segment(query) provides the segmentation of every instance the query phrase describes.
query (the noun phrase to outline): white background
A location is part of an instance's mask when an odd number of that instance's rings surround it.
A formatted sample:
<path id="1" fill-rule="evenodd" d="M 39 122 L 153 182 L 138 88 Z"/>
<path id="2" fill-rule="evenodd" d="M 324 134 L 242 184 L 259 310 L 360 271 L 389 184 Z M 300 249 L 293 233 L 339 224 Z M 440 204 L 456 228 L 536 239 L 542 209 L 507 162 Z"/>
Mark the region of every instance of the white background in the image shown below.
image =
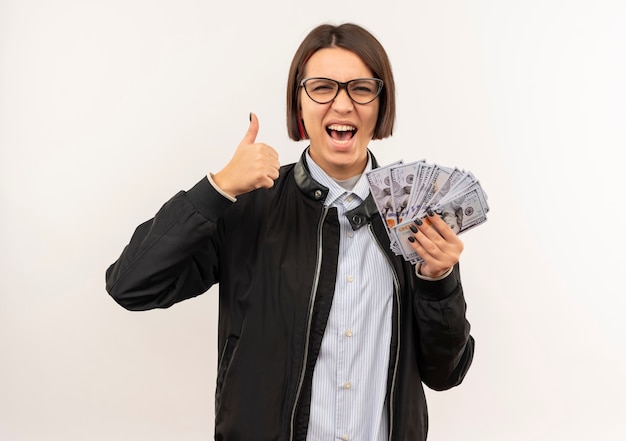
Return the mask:
<path id="1" fill-rule="evenodd" d="M 398 118 L 393 138 L 370 145 L 380 163 L 422 159 L 469 169 L 481 180 L 491 203 L 490 221 L 463 236 L 466 247 L 461 263 L 470 321 L 477 343 L 474 363 L 462 386 L 444 393 L 428 392 L 431 427 L 429 440 L 623 440 L 626 436 L 626 376 L 623 176 L 626 142 L 626 5 L 621 0 L 525 0 L 315 1 L 212 2 L 196 0 L 0 0 L 0 439 L 4 441 L 201 440 L 212 439 L 216 352 L 216 290 L 167 309 L 133 314 L 117 306 L 104 290 L 104 272 L 126 245 L 136 225 L 152 216 L 165 200 L 225 164 L 247 129 L 249 111 L 257 112 L 261 126 L 258 139 L 277 148 L 283 164 L 295 161 L 306 144 L 289 141 L 285 125 L 285 86 L 290 59 L 307 32 L 322 22 L 354 21 L 373 31 L 389 52 L 397 83 Z"/>

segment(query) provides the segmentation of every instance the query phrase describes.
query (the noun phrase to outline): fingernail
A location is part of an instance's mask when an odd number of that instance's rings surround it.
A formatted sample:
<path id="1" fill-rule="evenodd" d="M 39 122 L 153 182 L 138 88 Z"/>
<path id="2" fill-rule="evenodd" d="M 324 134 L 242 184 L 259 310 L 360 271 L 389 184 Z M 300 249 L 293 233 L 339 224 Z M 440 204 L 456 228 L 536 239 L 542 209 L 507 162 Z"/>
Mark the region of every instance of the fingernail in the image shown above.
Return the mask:
<path id="1" fill-rule="evenodd" d="M 414 223 L 419 226 L 421 226 L 423 223 L 421 219 L 418 218 L 414 220 Z"/>
<path id="2" fill-rule="evenodd" d="M 409 241 L 413 243 L 414 241 L 415 243 L 415 238 L 413 236 L 409 236 L 408 239 Z"/>
<path id="3" fill-rule="evenodd" d="M 410 225 L 409 227 L 410 229 L 413 233 L 417 233 L 418 231 L 418 230 L 414 225 Z"/>
<path id="4" fill-rule="evenodd" d="M 430 208 L 427 209 L 427 214 L 431 217 L 435 216 L 434 215 L 434 213 L 432 209 Z"/>
<path id="5" fill-rule="evenodd" d="M 251 111 L 249 114 L 249 119 L 250 123 L 252 118 L 251 117 Z"/>

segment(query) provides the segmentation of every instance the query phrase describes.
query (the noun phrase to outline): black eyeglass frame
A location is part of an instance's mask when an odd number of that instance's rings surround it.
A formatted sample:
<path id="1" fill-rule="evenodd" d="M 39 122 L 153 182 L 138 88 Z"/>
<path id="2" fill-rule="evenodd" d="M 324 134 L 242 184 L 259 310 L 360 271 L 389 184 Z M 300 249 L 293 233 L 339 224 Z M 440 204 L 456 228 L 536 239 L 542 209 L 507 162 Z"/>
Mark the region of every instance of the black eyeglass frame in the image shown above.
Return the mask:
<path id="1" fill-rule="evenodd" d="M 300 87 L 303 87 L 308 97 L 313 101 L 319 104 L 326 104 L 334 100 L 342 89 L 345 89 L 347 95 L 355 103 L 363 105 L 368 104 L 375 100 L 380 94 L 384 86 L 384 80 L 377 78 L 356 78 L 343 83 L 330 78 L 322 77 L 308 77 L 310 78 L 305 78 L 300 81 Z M 333 82 L 338 85 L 335 95 L 329 100 L 321 102 L 311 97 L 306 87 L 306 82 L 310 80 L 325 80 Z M 364 102 L 360 102 L 354 99 L 350 94 L 348 87 L 349 84 L 358 81 L 362 81 L 365 80 L 374 80 L 378 85 L 378 90 L 371 100 Z"/>

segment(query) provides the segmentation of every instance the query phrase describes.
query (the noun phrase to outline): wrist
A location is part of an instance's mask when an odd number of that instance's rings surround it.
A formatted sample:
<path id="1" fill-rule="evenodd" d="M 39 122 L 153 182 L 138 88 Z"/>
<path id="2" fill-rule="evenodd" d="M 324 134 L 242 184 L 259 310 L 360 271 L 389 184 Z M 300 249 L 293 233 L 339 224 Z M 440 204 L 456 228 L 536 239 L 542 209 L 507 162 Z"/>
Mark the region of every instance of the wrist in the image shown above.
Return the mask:
<path id="1" fill-rule="evenodd" d="M 207 178 L 213 187 L 221 194 L 225 197 L 235 203 L 237 194 L 227 188 L 224 187 L 219 178 L 217 174 L 208 173 Z"/>
<path id="2" fill-rule="evenodd" d="M 441 280 L 447 277 L 452 271 L 454 267 L 451 267 L 443 271 L 438 272 L 432 274 L 427 271 L 422 271 L 422 267 L 421 263 L 416 265 L 415 272 L 418 277 L 424 280 L 430 281 L 434 281 Z"/>

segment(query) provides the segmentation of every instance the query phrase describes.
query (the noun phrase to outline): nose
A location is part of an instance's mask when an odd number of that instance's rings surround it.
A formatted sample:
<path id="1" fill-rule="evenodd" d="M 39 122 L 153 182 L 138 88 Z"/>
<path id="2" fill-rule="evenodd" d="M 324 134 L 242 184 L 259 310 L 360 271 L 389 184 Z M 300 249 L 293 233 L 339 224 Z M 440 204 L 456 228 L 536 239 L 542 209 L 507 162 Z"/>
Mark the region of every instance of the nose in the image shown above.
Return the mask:
<path id="1" fill-rule="evenodd" d="M 350 111 L 354 108 L 354 104 L 352 100 L 348 94 L 345 86 L 340 88 L 338 94 L 335 98 L 332 103 L 332 107 L 336 110 L 340 112 L 345 112 Z"/>

